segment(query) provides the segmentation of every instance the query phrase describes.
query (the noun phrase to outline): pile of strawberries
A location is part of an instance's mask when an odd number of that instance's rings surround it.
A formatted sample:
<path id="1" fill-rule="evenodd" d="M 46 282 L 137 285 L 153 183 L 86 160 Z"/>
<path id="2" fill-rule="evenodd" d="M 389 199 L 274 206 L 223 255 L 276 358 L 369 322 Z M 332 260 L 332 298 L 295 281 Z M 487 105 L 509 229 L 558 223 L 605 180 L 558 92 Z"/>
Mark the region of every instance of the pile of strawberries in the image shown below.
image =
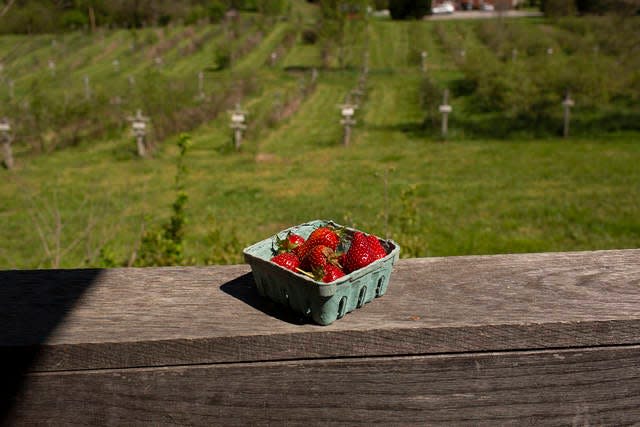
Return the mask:
<path id="1" fill-rule="evenodd" d="M 283 239 L 277 238 L 278 254 L 270 260 L 275 263 L 290 270 L 307 275 L 315 280 L 327 283 L 332 282 L 350 273 L 366 266 L 379 259 L 384 257 L 388 254 L 376 236 L 363 233 L 358 231 L 353 234 L 349 248 L 345 253 L 338 252 L 338 247 L 342 239 L 348 238 L 343 229 L 337 229 L 331 226 L 323 226 L 314 230 L 306 240 L 302 237 L 291 232 Z"/>

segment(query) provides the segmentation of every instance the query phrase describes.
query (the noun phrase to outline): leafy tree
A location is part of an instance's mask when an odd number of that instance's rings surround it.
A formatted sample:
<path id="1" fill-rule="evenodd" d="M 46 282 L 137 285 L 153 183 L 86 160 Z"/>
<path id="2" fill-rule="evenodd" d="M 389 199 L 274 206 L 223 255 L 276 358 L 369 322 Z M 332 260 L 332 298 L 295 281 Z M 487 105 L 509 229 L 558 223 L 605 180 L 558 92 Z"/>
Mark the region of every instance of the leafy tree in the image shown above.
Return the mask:
<path id="1" fill-rule="evenodd" d="M 353 0 L 349 1 L 333 0 L 320 0 L 320 7 L 322 19 L 319 25 L 319 29 L 318 33 L 323 42 L 323 54 L 325 66 L 327 65 L 328 59 L 328 53 L 330 48 L 337 46 L 338 50 L 338 61 L 341 68 L 345 65 L 345 54 L 347 43 L 346 37 L 347 37 L 349 23 L 355 15 L 366 19 L 367 8 L 371 3 L 367 0 Z"/>
<path id="2" fill-rule="evenodd" d="M 207 6 L 207 12 L 210 22 L 215 23 L 222 21 L 224 17 L 227 10 L 227 6 L 223 2 L 219 0 L 212 0 Z"/>
<path id="3" fill-rule="evenodd" d="M 579 13 L 584 14 L 598 14 L 609 13 L 627 16 L 640 13 L 640 1 L 636 0 L 576 0 L 576 8 Z"/>
<path id="4" fill-rule="evenodd" d="M 373 6 L 375 10 L 381 10 L 388 9 L 389 7 L 390 1 L 388 0 L 374 0 L 373 2 Z"/>
<path id="5" fill-rule="evenodd" d="M 257 3 L 257 11 L 265 15 L 281 15 L 285 14 L 289 7 L 289 0 L 264 0 Z"/>
<path id="6" fill-rule="evenodd" d="M 392 19 L 402 20 L 407 19 L 420 19 L 431 12 L 431 0 L 416 1 L 414 0 L 389 0 L 389 8 Z"/>
<path id="7" fill-rule="evenodd" d="M 544 14 L 548 16 L 567 16 L 574 15 L 576 11 L 576 4 L 574 0 L 541 0 L 541 9 Z"/>

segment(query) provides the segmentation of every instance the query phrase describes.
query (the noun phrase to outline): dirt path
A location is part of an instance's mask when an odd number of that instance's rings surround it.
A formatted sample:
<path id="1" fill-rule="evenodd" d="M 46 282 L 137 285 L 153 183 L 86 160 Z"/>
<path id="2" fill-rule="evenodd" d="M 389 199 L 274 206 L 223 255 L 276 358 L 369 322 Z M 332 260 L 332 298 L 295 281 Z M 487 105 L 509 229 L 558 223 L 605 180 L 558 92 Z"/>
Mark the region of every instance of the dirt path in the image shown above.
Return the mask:
<path id="1" fill-rule="evenodd" d="M 423 20 L 445 20 L 468 19 L 486 19 L 502 17 L 507 18 L 537 17 L 543 16 L 542 12 L 530 11 L 520 11 L 510 10 L 501 12 L 497 11 L 489 12 L 491 11 L 456 11 L 451 14 L 442 14 L 425 16 Z"/>

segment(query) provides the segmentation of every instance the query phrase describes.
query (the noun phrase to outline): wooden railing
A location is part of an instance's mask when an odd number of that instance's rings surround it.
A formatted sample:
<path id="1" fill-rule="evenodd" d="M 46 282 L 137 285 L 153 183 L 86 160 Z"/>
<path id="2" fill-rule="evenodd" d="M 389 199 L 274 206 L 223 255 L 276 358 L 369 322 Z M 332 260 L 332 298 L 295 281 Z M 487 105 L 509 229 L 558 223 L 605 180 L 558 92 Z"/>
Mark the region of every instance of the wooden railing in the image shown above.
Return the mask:
<path id="1" fill-rule="evenodd" d="M 195 424 L 214 425 L 285 424 L 513 424 L 618 425 L 640 421 L 640 249 L 607 251 L 411 259 L 397 262 L 387 294 L 329 326 L 317 326 L 258 296 L 247 265 L 206 267 L 93 270 L 0 271 L 0 356 L 2 361 L 3 421 L 8 424 Z"/>

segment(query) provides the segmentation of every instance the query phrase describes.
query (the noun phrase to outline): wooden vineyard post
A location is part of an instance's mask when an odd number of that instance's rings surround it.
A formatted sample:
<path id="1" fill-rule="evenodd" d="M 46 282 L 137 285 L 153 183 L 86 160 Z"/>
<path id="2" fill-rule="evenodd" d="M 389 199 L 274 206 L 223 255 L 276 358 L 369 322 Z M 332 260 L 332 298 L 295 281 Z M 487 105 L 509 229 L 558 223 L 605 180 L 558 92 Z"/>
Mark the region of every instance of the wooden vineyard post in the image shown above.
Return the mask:
<path id="1" fill-rule="evenodd" d="M 350 142 L 351 132 L 351 128 L 358 122 L 354 119 L 355 109 L 357 109 L 357 105 L 355 105 L 350 102 L 346 102 L 345 104 L 340 105 L 342 120 L 341 118 L 340 122 L 344 127 L 343 145 L 348 146 Z"/>
<path id="2" fill-rule="evenodd" d="M 4 164 L 7 169 L 12 169 L 14 166 L 14 162 L 11 147 L 12 140 L 11 129 L 11 125 L 6 117 L 0 120 L 0 132 L 2 135 L 2 148 L 4 160 Z"/>
<path id="3" fill-rule="evenodd" d="M 118 59 L 114 59 L 112 63 L 112 64 L 114 68 L 114 72 L 118 73 L 120 70 L 120 63 Z"/>
<path id="4" fill-rule="evenodd" d="M 9 99 L 13 100 L 15 93 L 15 84 L 13 80 L 9 80 L 8 83 L 8 91 Z"/>
<path id="5" fill-rule="evenodd" d="M 91 98 L 91 95 L 90 80 L 88 75 L 84 75 L 83 79 L 85 92 L 85 98 L 88 102 Z"/>
<path id="6" fill-rule="evenodd" d="M 442 135 L 443 139 L 447 139 L 448 127 L 448 116 L 452 111 L 452 107 L 448 104 L 449 90 L 445 88 L 443 99 L 443 104 L 439 106 L 439 110 L 442 115 Z"/>
<path id="7" fill-rule="evenodd" d="M 422 51 L 421 54 L 421 67 L 422 73 L 426 73 L 427 69 L 427 57 L 428 55 L 426 51 Z"/>
<path id="8" fill-rule="evenodd" d="M 304 98 L 306 96 L 307 88 L 306 82 L 304 77 L 300 77 L 298 84 L 299 84 L 299 89 L 301 97 L 303 97 Z"/>
<path id="9" fill-rule="evenodd" d="M 368 52 L 365 52 L 363 56 L 363 64 L 362 73 L 364 74 L 368 74 L 369 70 L 369 57 L 370 57 Z"/>
<path id="10" fill-rule="evenodd" d="M 355 87 L 350 93 L 354 100 L 354 105 L 355 103 L 356 108 L 360 106 L 362 98 L 364 95 L 364 91 L 362 90 L 358 87 Z"/>
<path id="11" fill-rule="evenodd" d="M 145 157 L 147 153 L 145 141 L 147 130 L 147 123 L 149 122 L 149 118 L 144 116 L 141 111 L 138 109 L 135 116 L 131 116 L 127 119 L 131 122 L 133 132 L 136 138 L 138 154 L 141 157 Z"/>
<path id="12" fill-rule="evenodd" d="M 123 101 L 122 99 L 118 94 L 110 99 L 110 104 L 114 106 L 120 111 Z M 65 95 L 66 96 L 67 96 L 66 92 Z"/>
<path id="13" fill-rule="evenodd" d="M 203 71 L 199 71 L 198 76 L 198 94 L 196 98 L 196 99 L 200 100 L 204 100 L 205 99 L 204 86 L 204 73 Z"/>
<path id="14" fill-rule="evenodd" d="M 55 77 L 56 73 L 56 65 L 54 60 L 50 59 L 48 61 L 48 67 L 50 71 L 52 77 Z"/>
<path id="15" fill-rule="evenodd" d="M 275 112 L 276 117 L 278 121 L 281 120 L 283 112 L 283 97 L 282 92 L 279 91 L 274 94 L 273 101 L 273 108 Z"/>
<path id="16" fill-rule="evenodd" d="M 239 150 L 242 142 L 243 132 L 247 128 L 246 121 L 247 112 L 241 109 L 239 102 L 233 111 L 230 112 L 230 116 L 231 122 L 230 126 L 234 132 L 234 145 L 236 150 Z"/>
<path id="17" fill-rule="evenodd" d="M 569 134 L 570 110 L 575 104 L 574 100 L 570 96 L 569 92 L 567 92 L 565 97 L 562 103 L 564 112 L 563 135 L 564 138 L 567 138 Z"/>

